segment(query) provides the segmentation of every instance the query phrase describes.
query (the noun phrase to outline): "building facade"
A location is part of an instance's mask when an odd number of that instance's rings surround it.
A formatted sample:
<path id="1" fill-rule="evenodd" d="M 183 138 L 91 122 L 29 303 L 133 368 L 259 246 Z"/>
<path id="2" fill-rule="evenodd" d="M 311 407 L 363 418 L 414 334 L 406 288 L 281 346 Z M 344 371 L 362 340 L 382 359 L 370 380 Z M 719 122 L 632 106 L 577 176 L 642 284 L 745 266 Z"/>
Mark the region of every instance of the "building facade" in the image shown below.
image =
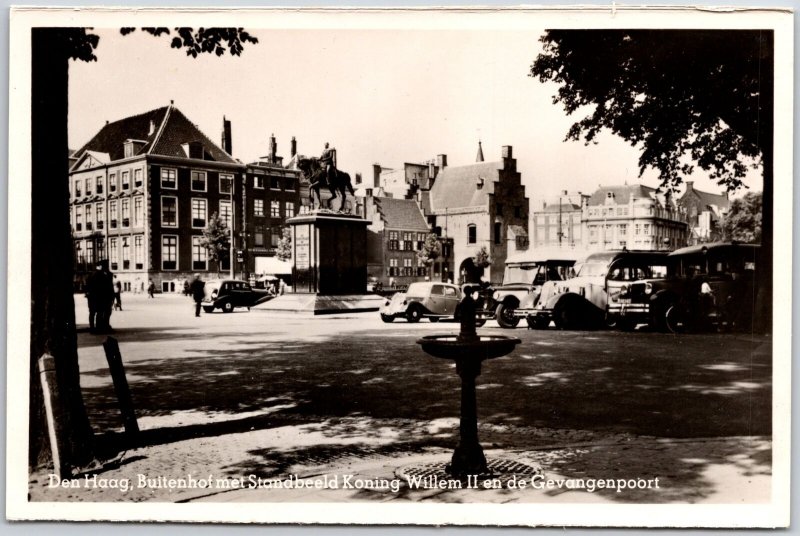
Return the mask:
<path id="1" fill-rule="evenodd" d="M 686 190 L 677 203 L 685 210 L 689 227 L 689 245 L 717 241 L 722 239 L 721 223 L 730 208 L 730 200 L 726 194 L 713 194 L 695 189 L 692 181 L 686 181 Z"/>
<path id="2" fill-rule="evenodd" d="M 212 142 L 177 108 L 172 105 L 107 124 L 77 153 L 69 174 L 72 228 L 74 237 L 76 286 L 80 288 L 97 261 L 106 259 L 125 290 L 143 291 L 151 279 L 162 292 L 181 291 L 184 282 L 198 272 L 209 278 L 229 274 L 230 259 L 220 263 L 212 262 L 202 242 L 203 232 L 214 213 L 224 220 L 232 231 L 234 249 L 243 252 L 241 263 L 234 255 L 234 269 L 240 277 L 253 272 L 256 262 L 244 254 L 254 236 L 248 236 L 248 230 L 254 226 L 255 189 L 252 180 L 256 173 L 232 157 L 230 129 L 226 121 L 227 138 L 223 136 L 224 149 Z M 287 211 L 284 195 L 262 198 L 266 204 L 279 199 L 281 217 L 286 218 Z"/>
<path id="3" fill-rule="evenodd" d="M 544 200 L 538 208 L 532 211 L 531 224 L 531 242 L 534 248 L 552 247 L 579 248 L 583 246 L 582 222 L 583 212 L 583 206 L 590 197 L 579 193 L 569 193 L 563 190 L 558 196 L 550 199 Z"/>
<path id="4" fill-rule="evenodd" d="M 500 161 L 490 162 L 479 161 L 471 165 L 448 167 L 445 154 L 438 157 L 438 171 L 429 192 L 419 192 L 417 196 L 435 232 L 452 244 L 452 264 L 454 271 L 451 278 L 454 282 L 476 282 L 482 279 L 496 284 L 502 282 L 505 260 L 508 255 L 528 248 L 528 232 L 529 202 L 513 157 L 511 146 L 503 146 Z M 482 249 L 488 254 L 488 263 L 485 267 L 475 265 L 474 258 Z"/>
<path id="5" fill-rule="evenodd" d="M 626 185 L 601 187 L 591 195 L 584 205 L 582 218 L 583 224 L 584 248 L 591 251 L 618 249 L 643 250 L 673 250 L 686 245 L 688 238 L 688 226 L 685 213 L 670 196 L 658 193 L 656 189 L 642 185 Z"/>

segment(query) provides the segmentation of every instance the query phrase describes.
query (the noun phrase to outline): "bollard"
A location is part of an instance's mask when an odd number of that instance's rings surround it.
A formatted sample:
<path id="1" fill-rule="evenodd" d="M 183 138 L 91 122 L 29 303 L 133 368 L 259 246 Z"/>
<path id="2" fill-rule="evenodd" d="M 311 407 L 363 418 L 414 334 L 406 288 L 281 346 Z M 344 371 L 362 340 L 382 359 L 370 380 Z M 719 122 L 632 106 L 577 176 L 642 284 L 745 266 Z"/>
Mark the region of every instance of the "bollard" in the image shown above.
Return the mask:
<path id="1" fill-rule="evenodd" d="M 56 374 L 54 357 L 45 353 L 38 361 L 38 366 L 42 388 L 51 451 L 55 473 L 59 480 L 64 476 L 71 474 L 62 457 L 68 452 L 65 443 L 65 431 L 63 427 L 64 421 Z"/>
<path id="2" fill-rule="evenodd" d="M 126 377 L 118 342 L 114 337 L 107 337 L 103 345 L 108 363 L 123 420 L 126 433 L 129 437 L 134 438 L 138 435 L 139 430 L 128 383 Z"/>

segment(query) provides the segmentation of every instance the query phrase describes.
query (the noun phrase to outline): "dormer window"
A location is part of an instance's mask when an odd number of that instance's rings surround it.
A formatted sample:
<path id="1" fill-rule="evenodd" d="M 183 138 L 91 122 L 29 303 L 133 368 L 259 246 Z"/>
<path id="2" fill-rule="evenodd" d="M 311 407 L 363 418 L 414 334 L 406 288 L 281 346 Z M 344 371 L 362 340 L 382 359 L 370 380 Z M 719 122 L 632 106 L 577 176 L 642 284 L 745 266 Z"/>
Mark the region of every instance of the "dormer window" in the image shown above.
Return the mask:
<path id="1" fill-rule="evenodd" d="M 485 182 L 483 177 L 479 177 L 477 181 L 476 182 L 476 188 L 480 190 L 481 189 L 483 188 Z"/>
<path id="2" fill-rule="evenodd" d="M 145 146 L 146 142 L 141 140 L 127 139 L 124 143 L 124 158 L 129 158 L 134 156 Z"/>
<path id="3" fill-rule="evenodd" d="M 182 144 L 182 147 L 186 156 L 192 159 L 197 159 L 204 160 L 204 149 L 203 144 L 199 141 L 193 141 L 186 143 Z"/>

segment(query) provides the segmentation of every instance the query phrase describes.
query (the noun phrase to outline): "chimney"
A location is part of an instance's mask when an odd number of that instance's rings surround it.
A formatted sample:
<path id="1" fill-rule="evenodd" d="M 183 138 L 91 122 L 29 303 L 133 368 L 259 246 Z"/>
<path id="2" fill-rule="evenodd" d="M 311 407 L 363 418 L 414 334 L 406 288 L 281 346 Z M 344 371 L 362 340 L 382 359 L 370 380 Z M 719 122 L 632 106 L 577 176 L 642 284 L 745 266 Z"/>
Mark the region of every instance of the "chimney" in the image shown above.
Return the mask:
<path id="1" fill-rule="evenodd" d="M 686 181 L 686 192 L 692 191 L 693 189 L 693 181 Z"/>
<path id="2" fill-rule="evenodd" d="M 270 137 L 269 142 L 269 157 L 271 163 L 275 163 L 277 154 L 277 144 L 276 139 L 273 132 Z"/>
<path id="3" fill-rule="evenodd" d="M 373 186 L 377 188 L 380 184 L 381 166 L 378 164 L 373 164 Z"/>
<path id="4" fill-rule="evenodd" d="M 232 147 L 231 126 L 231 122 L 223 116 L 222 149 L 230 155 L 232 155 Z"/>
<path id="5" fill-rule="evenodd" d="M 507 159 L 509 159 L 513 158 L 512 154 L 512 146 L 506 145 L 508 146 L 502 146 L 502 158 Z"/>
<path id="6" fill-rule="evenodd" d="M 373 189 L 371 188 L 367 188 L 366 190 L 365 188 L 365 193 L 368 198 L 373 196 Z"/>
<path id="7" fill-rule="evenodd" d="M 149 125 L 148 137 L 151 136 L 152 136 L 155 131 L 155 124 L 153 120 L 151 118 Z"/>
<path id="8" fill-rule="evenodd" d="M 291 150 L 290 148 L 291 153 L 290 156 L 293 157 L 296 155 L 297 151 L 297 143 L 295 138 L 294 135 L 291 139 Z"/>
<path id="9" fill-rule="evenodd" d="M 440 171 L 444 169 L 447 165 L 447 155 L 443 154 L 439 154 L 441 155 L 437 155 L 437 165 Z"/>
<path id="10" fill-rule="evenodd" d="M 362 182 L 362 175 L 360 172 L 356 172 L 358 173 L 355 173 L 355 183 L 356 185 L 360 185 Z"/>
<path id="11" fill-rule="evenodd" d="M 431 161 L 428 162 L 428 175 L 431 182 L 434 178 L 435 180 L 436 173 L 436 169 L 435 162 L 431 160 Z"/>

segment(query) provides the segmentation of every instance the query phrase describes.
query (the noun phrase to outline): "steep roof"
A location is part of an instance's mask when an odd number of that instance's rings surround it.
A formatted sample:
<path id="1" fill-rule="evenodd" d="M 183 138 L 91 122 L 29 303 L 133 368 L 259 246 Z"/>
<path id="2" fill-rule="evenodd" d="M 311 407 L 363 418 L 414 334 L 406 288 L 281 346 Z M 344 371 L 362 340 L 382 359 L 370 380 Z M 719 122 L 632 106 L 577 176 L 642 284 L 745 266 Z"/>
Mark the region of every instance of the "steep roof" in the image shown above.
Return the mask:
<path id="1" fill-rule="evenodd" d="M 431 190 L 431 209 L 435 212 L 451 209 L 478 206 L 486 206 L 488 202 L 488 194 L 493 192 L 494 182 L 499 179 L 499 170 L 504 165 L 499 162 L 489 162 L 455 167 L 446 167 L 440 171 Z M 477 184 L 480 178 L 484 179 L 483 188 L 478 188 Z"/>
<path id="2" fill-rule="evenodd" d="M 701 191 L 696 189 L 690 185 L 679 201 L 683 204 L 684 200 L 689 196 L 694 196 L 705 206 L 715 206 L 721 208 L 728 208 L 730 204 L 729 198 L 723 194 L 715 194 Z"/>
<path id="3" fill-rule="evenodd" d="M 602 186 L 591 195 L 588 201 L 588 205 L 592 206 L 605 204 L 605 201 L 609 192 L 613 193 L 615 203 L 620 204 L 625 204 L 629 202 L 631 197 L 638 198 L 650 198 L 656 193 L 656 189 L 654 188 L 638 184 L 633 185 L 611 186 Z"/>
<path id="4" fill-rule="evenodd" d="M 543 208 L 533 212 L 540 213 L 557 213 L 560 211 L 580 211 L 582 206 L 571 203 L 562 203 L 559 210 L 559 204 L 550 204 Z"/>
<path id="5" fill-rule="evenodd" d="M 185 143 L 199 141 L 203 145 L 206 159 L 230 163 L 237 163 L 234 159 L 215 144 L 187 119 L 183 113 L 173 106 L 167 106 L 106 124 L 91 140 L 74 154 L 79 157 L 86 151 L 108 154 L 111 161 L 124 158 L 124 142 L 129 139 L 140 140 L 145 142 L 136 154 L 156 154 L 168 156 L 187 157 L 181 145 Z"/>
<path id="6" fill-rule="evenodd" d="M 413 200 L 384 197 L 375 197 L 374 199 L 377 209 L 387 228 L 400 229 L 412 231 L 428 231 L 429 228 L 423 215 L 417 203 Z"/>

